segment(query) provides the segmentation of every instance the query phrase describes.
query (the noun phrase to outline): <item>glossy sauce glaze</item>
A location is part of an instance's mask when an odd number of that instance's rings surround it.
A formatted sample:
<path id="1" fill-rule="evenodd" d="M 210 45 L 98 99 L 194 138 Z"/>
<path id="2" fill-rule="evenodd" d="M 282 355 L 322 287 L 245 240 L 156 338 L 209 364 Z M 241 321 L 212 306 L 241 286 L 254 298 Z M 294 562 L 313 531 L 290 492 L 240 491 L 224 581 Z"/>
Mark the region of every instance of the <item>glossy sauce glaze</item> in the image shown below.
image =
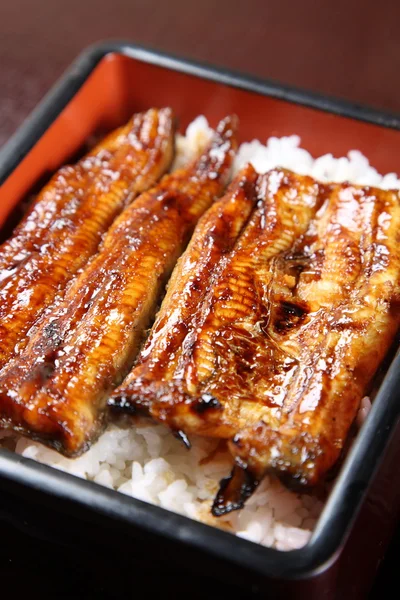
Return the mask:
<path id="1" fill-rule="evenodd" d="M 213 508 L 215 515 L 240 507 L 266 472 L 273 471 L 291 485 L 304 486 L 317 484 L 337 460 L 368 384 L 391 343 L 399 324 L 399 252 L 400 210 L 398 193 L 342 184 L 322 185 L 311 179 L 282 170 L 274 170 L 253 182 L 257 203 L 243 230 L 237 230 L 235 242 L 224 251 L 209 252 L 209 233 L 216 224 L 211 211 L 206 215 L 172 277 L 167 296 L 135 368 L 113 396 L 110 405 L 129 411 L 147 414 L 176 430 L 227 439 L 236 463 L 232 476 L 223 482 Z M 198 298 L 188 311 L 185 294 L 194 281 Z M 180 332 L 177 346 L 169 342 L 173 331 Z M 224 220 L 224 199 L 219 202 L 221 209 L 220 220 Z"/>
<path id="2" fill-rule="evenodd" d="M 107 234 L 98 253 L 68 288 L 64 298 L 56 302 L 37 324 L 24 351 L 0 373 L 0 414 L 2 425 L 20 431 L 53 447 L 71 457 L 85 451 L 99 433 L 105 421 L 106 398 L 115 385 L 121 382 L 129 369 L 156 308 L 160 293 L 199 218 L 223 191 L 227 183 L 236 149 L 236 117 L 227 117 L 219 125 L 208 147 L 192 164 L 164 177 L 158 185 L 142 195 L 118 217 Z"/>
<path id="3" fill-rule="evenodd" d="M 174 129 L 173 116 L 170 109 L 152 109 L 144 113 L 137 114 L 125 125 L 111 134 L 75 165 L 62 167 L 39 194 L 29 211 L 10 239 L 0 245 L 0 369 L 5 366 L 8 360 L 22 349 L 27 341 L 27 332 L 41 313 L 64 289 L 67 284 L 97 250 L 103 235 L 120 211 L 139 194 L 152 186 L 169 167 L 173 156 L 174 142 Z"/>

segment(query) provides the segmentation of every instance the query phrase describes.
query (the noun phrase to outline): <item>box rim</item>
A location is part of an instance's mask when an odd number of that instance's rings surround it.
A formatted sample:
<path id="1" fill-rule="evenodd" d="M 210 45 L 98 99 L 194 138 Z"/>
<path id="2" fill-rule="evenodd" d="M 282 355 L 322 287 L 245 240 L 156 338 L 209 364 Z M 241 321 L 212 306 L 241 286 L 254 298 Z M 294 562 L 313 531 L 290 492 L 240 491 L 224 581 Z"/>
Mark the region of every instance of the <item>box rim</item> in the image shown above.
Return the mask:
<path id="1" fill-rule="evenodd" d="M 387 447 L 400 414 L 399 390 L 400 376 L 400 353 L 398 351 L 381 385 L 367 421 L 357 437 L 341 471 L 309 543 L 301 549 L 284 552 L 247 541 L 231 534 L 133 498 L 20 456 L 0 448 L 0 478 L 90 507 L 96 512 L 124 521 L 148 531 L 191 545 L 201 551 L 237 563 L 262 576 L 273 578 L 298 579 L 315 576 L 329 568 L 345 543 L 369 485 Z M 382 127 L 400 130 L 400 117 L 381 111 L 228 70 L 185 59 L 126 41 L 104 41 L 85 49 L 0 151 L 0 185 L 4 182 L 76 94 L 102 59 L 110 54 L 119 54 L 144 62 L 299 105 Z M 235 552 L 230 551 L 234 544 Z"/>

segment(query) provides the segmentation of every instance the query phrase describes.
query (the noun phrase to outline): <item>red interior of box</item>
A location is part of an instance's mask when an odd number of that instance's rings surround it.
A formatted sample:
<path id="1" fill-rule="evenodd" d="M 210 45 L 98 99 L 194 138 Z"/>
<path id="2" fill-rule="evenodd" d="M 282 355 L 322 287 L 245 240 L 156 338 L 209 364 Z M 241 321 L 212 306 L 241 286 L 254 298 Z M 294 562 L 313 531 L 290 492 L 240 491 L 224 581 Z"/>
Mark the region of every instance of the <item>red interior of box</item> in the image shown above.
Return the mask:
<path id="1" fill-rule="evenodd" d="M 111 54 L 102 59 L 85 84 L 0 189 L 0 226 L 4 221 L 5 217 L 40 177 L 55 170 L 72 156 L 95 131 L 110 129 L 126 121 L 133 112 L 147 109 L 151 106 L 171 106 L 178 117 L 181 130 L 197 115 L 204 113 L 212 125 L 228 113 L 235 112 L 240 118 L 240 136 L 242 141 L 257 138 L 264 141 L 271 135 L 278 136 L 296 134 L 301 136 L 302 144 L 315 156 L 330 152 L 337 156 L 346 154 L 350 149 L 359 149 L 368 157 L 371 163 L 382 173 L 399 171 L 397 158 L 400 148 L 400 132 L 307 108 L 284 101 L 245 91 L 152 65 L 119 54 Z"/>

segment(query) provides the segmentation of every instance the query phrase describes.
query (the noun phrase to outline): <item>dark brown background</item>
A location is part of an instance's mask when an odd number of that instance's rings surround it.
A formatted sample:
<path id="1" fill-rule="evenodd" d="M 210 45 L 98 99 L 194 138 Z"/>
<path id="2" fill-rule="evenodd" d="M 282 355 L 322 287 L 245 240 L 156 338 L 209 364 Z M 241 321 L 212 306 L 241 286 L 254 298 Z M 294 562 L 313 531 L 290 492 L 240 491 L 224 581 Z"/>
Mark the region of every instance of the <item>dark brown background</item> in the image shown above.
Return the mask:
<path id="1" fill-rule="evenodd" d="M 107 38 L 124 38 L 176 53 L 354 101 L 400 114 L 400 1 L 336 0 L 332 2 L 321 0 L 112 0 L 0 0 L 0 146 L 5 142 L 73 59 L 88 44 Z M 42 597 L 72 598 L 111 597 L 111 588 L 102 577 L 99 582 L 96 565 L 88 566 L 43 543 L 33 542 L 8 528 L 2 528 L 0 548 L 0 576 L 2 593 L 17 588 L 29 592 L 40 589 Z M 394 561 L 400 550 L 400 543 L 395 541 L 377 584 L 374 598 L 383 582 L 395 582 Z M 185 589 L 176 584 L 174 597 Z M 128 597 L 121 587 L 120 597 Z M 207 592 L 213 598 L 211 585 Z"/>
<path id="2" fill-rule="evenodd" d="M 400 3 L 396 0 L 336 0 L 332 2 L 321 0 L 36 0 L 0 0 L 0 144 L 5 141 L 78 53 L 89 44 L 105 38 L 126 38 L 177 53 L 329 94 L 400 113 Z"/>

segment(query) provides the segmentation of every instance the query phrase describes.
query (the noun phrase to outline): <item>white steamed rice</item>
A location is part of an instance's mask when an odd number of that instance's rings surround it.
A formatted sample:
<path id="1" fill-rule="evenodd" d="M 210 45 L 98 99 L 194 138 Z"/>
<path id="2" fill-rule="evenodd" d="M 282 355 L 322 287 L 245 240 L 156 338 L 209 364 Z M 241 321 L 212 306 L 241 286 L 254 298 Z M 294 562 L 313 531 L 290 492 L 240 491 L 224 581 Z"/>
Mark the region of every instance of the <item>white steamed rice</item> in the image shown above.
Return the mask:
<path id="1" fill-rule="evenodd" d="M 231 467 L 231 458 L 217 441 L 191 437 L 192 448 L 189 452 L 162 426 L 148 423 L 127 429 L 111 425 L 92 448 L 80 458 L 73 460 L 67 459 L 42 445 L 0 430 L 0 444 L 13 448 L 17 453 L 148 502 L 201 521 L 221 527 L 251 541 L 282 550 L 290 550 L 304 546 L 309 539 L 323 506 L 319 499 L 310 495 L 299 495 L 289 491 L 274 477 L 266 477 L 256 492 L 248 501 L 244 509 L 217 519 L 210 516 L 210 506 L 221 478 L 227 476 Z M 381 176 L 369 163 L 366 157 L 356 150 L 349 152 L 347 157 L 334 158 L 330 153 L 315 159 L 301 146 L 299 136 L 293 136 L 280 138 L 270 137 L 265 145 L 256 140 L 241 145 L 234 166 L 235 173 L 248 161 L 261 173 L 279 165 L 302 174 L 308 174 L 322 181 L 345 181 L 384 188 L 400 188 L 400 181 L 394 173 Z M 199 116 L 189 125 L 185 136 L 177 135 L 177 156 L 174 167 L 180 166 L 193 157 L 206 144 L 212 133 L 205 117 Z M 360 425 L 371 406 L 367 398 L 363 400 L 358 421 Z"/>

